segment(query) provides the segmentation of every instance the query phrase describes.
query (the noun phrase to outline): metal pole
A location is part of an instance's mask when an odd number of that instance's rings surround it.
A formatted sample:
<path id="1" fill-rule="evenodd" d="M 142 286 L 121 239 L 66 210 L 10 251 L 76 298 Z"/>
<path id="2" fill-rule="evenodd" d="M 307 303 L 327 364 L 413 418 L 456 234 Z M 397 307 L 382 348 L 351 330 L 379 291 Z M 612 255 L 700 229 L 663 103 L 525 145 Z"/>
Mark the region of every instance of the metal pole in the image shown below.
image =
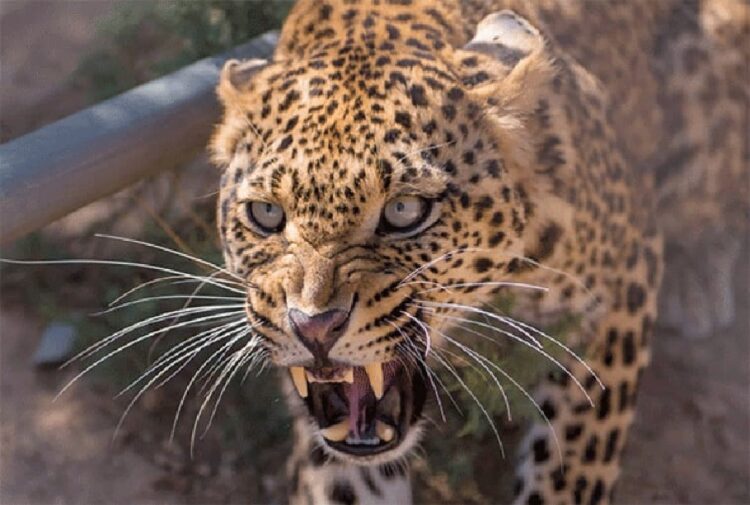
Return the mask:
<path id="1" fill-rule="evenodd" d="M 118 191 L 143 178 L 193 159 L 205 146 L 211 131 L 218 118 L 219 108 L 214 92 L 222 65 L 228 58 L 269 58 L 275 46 L 278 34 L 269 32 L 220 56 L 203 59 L 171 74 L 142 85 L 111 99 L 88 108 L 0 146 L 0 243 L 8 243 L 89 203 Z"/>

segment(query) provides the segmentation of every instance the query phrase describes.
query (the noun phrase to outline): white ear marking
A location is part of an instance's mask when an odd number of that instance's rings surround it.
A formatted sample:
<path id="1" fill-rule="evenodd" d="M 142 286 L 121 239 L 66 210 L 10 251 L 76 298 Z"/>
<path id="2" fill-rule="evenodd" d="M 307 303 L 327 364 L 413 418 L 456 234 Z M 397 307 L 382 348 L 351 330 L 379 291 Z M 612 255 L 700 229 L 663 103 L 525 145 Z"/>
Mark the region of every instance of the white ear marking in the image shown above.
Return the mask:
<path id="1" fill-rule="evenodd" d="M 543 39 L 539 31 L 525 19 L 510 10 L 504 10 L 490 14 L 480 21 L 473 39 L 466 45 L 465 49 L 486 53 L 509 65 L 515 65 L 518 61 L 543 46 Z"/>
<path id="2" fill-rule="evenodd" d="M 231 59 L 226 61 L 221 72 L 221 80 L 229 83 L 234 88 L 238 88 L 245 83 L 256 73 L 267 64 L 267 60 L 263 59 L 253 59 L 243 60 Z"/>

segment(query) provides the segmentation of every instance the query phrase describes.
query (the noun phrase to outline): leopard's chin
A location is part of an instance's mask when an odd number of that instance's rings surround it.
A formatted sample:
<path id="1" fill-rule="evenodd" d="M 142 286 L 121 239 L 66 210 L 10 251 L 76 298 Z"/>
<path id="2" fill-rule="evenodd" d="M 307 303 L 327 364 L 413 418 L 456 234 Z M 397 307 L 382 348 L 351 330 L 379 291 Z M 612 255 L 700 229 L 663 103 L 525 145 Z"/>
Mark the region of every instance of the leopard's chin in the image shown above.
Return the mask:
<path id="1" fill-rule="evenodd" d="M 427 394 L 424 370 L 414 367 L 407 367 L 397 360 L 383 363 L 376 363 L 363 367 L 336 367 L 321 369 L 304 369 L 305 386 L 301 386 L 299 369 L 292 369 L 292 375 L 297 389 L 302 395 L 324 449 L 336 458 L 362 465 L 380 464 L 403 458 L 417 444 L 421 432 L 420 421 Z"/>

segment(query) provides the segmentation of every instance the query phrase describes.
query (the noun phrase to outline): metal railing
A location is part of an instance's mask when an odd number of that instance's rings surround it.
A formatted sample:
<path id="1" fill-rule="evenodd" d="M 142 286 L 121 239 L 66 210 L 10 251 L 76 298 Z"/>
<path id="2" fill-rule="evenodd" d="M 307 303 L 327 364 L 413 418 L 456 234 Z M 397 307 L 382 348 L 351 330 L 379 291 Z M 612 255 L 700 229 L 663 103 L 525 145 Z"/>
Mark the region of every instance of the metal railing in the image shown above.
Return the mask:
<path id="1" fill-rule="evenodd" d="M 41 227 L 89 203 L 118 191 L 145 177 L 192 160 L 205 147 L 213 127 L 219 117 L 219 106 L 214 92 L 223 63 L 229 58 L 269 58 L 275 46 L 278 34 L 269 32 L 222 55 L 201 60 L 173 73 L 142 85 L 0 146 L 0 243 L 7 243 Z"/>

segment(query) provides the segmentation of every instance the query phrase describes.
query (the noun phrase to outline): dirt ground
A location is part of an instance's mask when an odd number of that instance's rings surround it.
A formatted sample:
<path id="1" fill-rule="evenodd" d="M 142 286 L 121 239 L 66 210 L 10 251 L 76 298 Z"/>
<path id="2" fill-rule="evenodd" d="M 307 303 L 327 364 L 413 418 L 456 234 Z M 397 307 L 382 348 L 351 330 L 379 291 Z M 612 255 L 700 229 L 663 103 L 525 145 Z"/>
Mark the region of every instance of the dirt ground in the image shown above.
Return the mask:
<path id="1" fill-rule="evenodd" d="M 162 503 L 172 501 L 168 496 L 160 496 L 150 485 L 160 470 L 128 447 L 112 443 L 113 413 L 101 409 L 105 404 L 100 396 L 84 388 L 79 388 L 57 401 L 53 400 L 67 374 L 52 372 L 37 372 L 30 361 L 42 328 L 35 316 L 19 307 L 4 307 L 0 316 L 1 351 L 0 360 L 0 385 L 2 421 L 0 431 L 2 450 L 0 457 L 0 501 L 4 504 L 19 504 Z"/>
<path id="2" fill-rule="evenodd" d="M 750 326 L 748 314 L 748 269 L 746 264 L 738 273 L 736 280 L 741 310 L 734 326 L 703 340 L 690 340 L 680 335 L 662 331 L 655 337 L 652 366 L 645 372 L 634 429 L 625 452 L 624 471 L 616 496 L 620 503 L 634 504 L 649 503 L 678 504 L 750 504 L 750 338 Z"/>
<path id="3" fill-rule="evenodd" d="M 619 504 L 750 504 L 750 324 L 748 318 L 748 272 L 746 266 L 737 278 L 741 310 L 736 325 L 706 340 L 691 340 L 663 331 L 656 337 L 652 366 L 645 374 L 638 415 L 625 456 L 624 473 L 615 497 Z M 101 394 L 82 385 L 56 402 L 53 398 L 70 373 L 35 370 L 30 361 L 43 325 L 32 307 L 0 305 L 0 504 L 195 503 L 214 501 L 202 490 L 165 484 L 173 473 L 166 464 L 157 464 L 125 436 L 112 443 L 112 435 L 120 410 Z M 74 1 L 0 0 L 0 106 L 3 141 L 77 109 L 86 97 L 66 79 L 78 59 L 91 43 L 95 21 L 110 12 L 112 1 Z M 231 482 L 231 474 L 213 480 Z M 215 501 L 228 502 L 226 496 Z"/>

